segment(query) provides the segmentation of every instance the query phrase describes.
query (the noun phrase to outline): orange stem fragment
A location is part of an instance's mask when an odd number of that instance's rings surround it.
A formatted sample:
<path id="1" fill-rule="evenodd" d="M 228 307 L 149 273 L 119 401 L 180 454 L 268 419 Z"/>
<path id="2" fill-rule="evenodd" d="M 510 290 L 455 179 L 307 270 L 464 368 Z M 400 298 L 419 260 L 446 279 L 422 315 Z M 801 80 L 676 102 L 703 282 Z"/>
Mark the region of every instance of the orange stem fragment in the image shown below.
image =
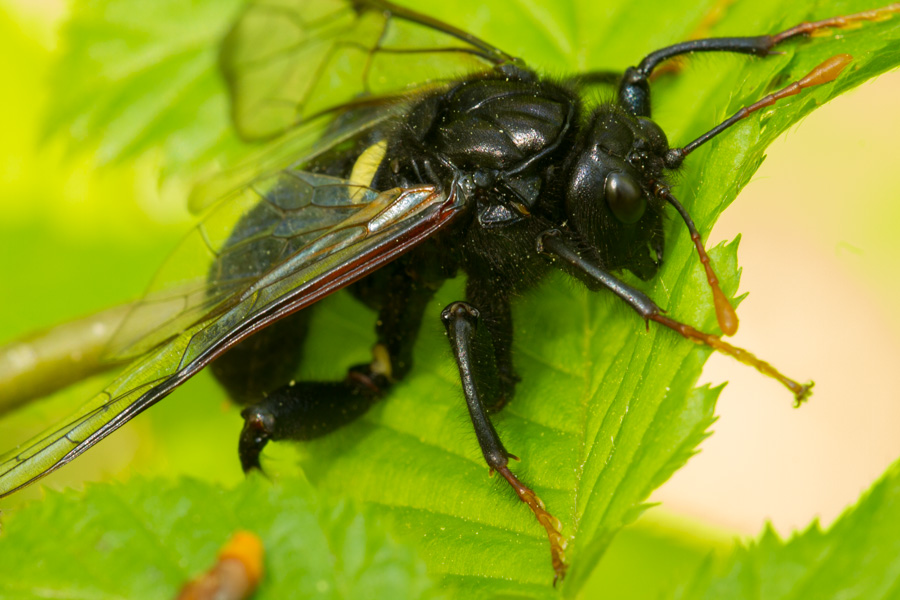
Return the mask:
<path id="1" fill-rule="evenodd" d="M 216 564 L 207 572 L 185 585 L 177 596 L 177 600 L 246 600 L 254 593 L 263 575 L 263 559 L 264 549 L 261 541 L 255 534 L 245 531 L 236 532 L 219 553 Z"/>

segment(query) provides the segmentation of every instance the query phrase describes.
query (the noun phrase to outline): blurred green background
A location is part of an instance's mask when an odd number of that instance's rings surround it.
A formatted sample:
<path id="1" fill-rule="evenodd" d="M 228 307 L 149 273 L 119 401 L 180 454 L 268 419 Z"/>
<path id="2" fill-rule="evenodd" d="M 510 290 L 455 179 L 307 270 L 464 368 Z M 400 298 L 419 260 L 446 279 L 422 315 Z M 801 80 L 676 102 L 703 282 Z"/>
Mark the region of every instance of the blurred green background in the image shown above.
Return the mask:
<path id="1" fill-rule="evenodd" d="M 718 356 L 709 361 L 705 381 L 731 381 L 719 401 L 717 433 L 703 444 L 703 452 L 653 496 L 666 506 L 649 512 L 619 535 L 593 579 L 610 597 L 654 598 L 678 572 L 691 571 L 709 555 L 723 557 L 736 537 L 756 535 L 769 518 L 783 535 L 819 516 L 828 523 L 900 455 L 900 439 L 895 435 L 900 409 L 892 371 L 900 361 L 900 319 L 892 303 L 900 293 L 897 267 L 900 184 L 895 176 L 900 118 L 900 74 L 894 72 L 842 97 L 818 111 L 770 149 L 769 158 L 740 198 L 718 223 L 712 242 L 741 234 L 742 289 L 753 292 L 740 308 L 743 328 L 736 340 L 794 376 L 818 380 L 812 404 L 795 412 L 771 382 Z M 153 271 L 194 221 L 184 208 L 184 189 L 176 181 L 158 182 L 159 161 L 150 155 L 130 164 L 98 167 L 92 147 L 73 150 L 41 135 L 42 109 L 50 101 L 46 77 L 57 45 L 56 28 L 66 12 L 60 0 L 0 0 L 0 71 L 4 80 L 0 109 L 0 341 L 140 296 Z M 189 382 L 183 392 L 136 419 L 88 455 L 45 481 L 52 486 L 73 486 L 110 477 L 181 473 L 227 483 L 242 478 L 233 452 L 241 422 L 208 376 L 202 375 Z M 29 437 L 101 386 L 103 375 L 0 421 L 0 440 L 4 449 Z M 42 494 L 36 486 L 0 504 L 5 511 Z"/>

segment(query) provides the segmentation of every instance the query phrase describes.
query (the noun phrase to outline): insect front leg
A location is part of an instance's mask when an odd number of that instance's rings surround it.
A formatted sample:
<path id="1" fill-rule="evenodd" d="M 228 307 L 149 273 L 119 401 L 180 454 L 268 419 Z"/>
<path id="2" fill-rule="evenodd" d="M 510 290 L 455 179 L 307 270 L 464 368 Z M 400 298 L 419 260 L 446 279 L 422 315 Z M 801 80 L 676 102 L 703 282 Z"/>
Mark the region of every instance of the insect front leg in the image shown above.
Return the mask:
<path id="1" fill-rule="evenodd" d="M 376 327 L 377 341 L 373 349 L 373 357 L 371 362 L 350 367 L 345 378 L 338 382 L 292 382 L 279 388 L 242 412 L 245 422 L 239 441 L 239 456 L 244 472 L 260 468 L 259 456 L 269 441 L 314 439 L 350 423 L 365 413 L 374 402 L 381 398 L 394 382 L 406 375 L 412 366 L 412 350 L 425 308 L 434 291 L 401 274 L 384 280 L 377 290 L 384 291 Z M 364 297 L 371 290 L 361 292 Z"/>
<path id="2" fill-rule="evenodd" d="M 564 577 L 567 567 L 564 556 L 566 540 L 560 532 L 560 522 L 548 512 L 540 498 L 511 472 L 508 466 L 509 458 L 519 459 L 506 450 L 491 421 L 486 407 L 496 405 L 501 401 L 502 385 L 492 338 L 487 327 L 479 326 L 481 314 L 473 305 L 463 302 L 454 302 L 446 307 L 441 315 L 459 371 L 470 417 L 483 455 L 492 475 L 496 471 L 509 483 L 523 502 L 531 509 L 538 521 L 546 530 L 550 541 L 552 563 L 557 579 Z"/>
<path id="3" fill-rule="evenodd" d="M 851 27 L 863 21 L 877 21 L 889 18 L 892 14 L 900 12 L 900 4 L 893 4 L 883 8 L 811 22 L 802 23 L 776 34 L 759 36 L 710 38 L 689 41 L 676 44 L 655 51 L 646 56 L 636 67 L 629 67 L 621 80 L 618 95 L 620 104 L 635 116 L 651 117 L 649 78 L 653 71 L 662 63 L 674 57 L 697 52 L 729 52 L 763 57 L 772 53 L 774 48 L 785 41 L 802 36 L 808 36 L 824 30 Z"/>
<path id="4" fill-rule="evenodd" d="M 720 337 L 700 331 L 687 324 L 677 321 L 665 315 L 663 310 L 647 295 L 617 278 L 599 264 L 595 258 L 580 251 L 582 245 L 559 230 L 554 229 L 542 232 L 537 241 L 537 252 L 553 257 L 561 269 L 580 279 L 591 289 L 607 288 L 624 301 L 642 317 L 646 322 L 653 321 L 670 329 L 692 342 L 705 345 L 721 353 L 726 354 L 776 380 L 790 390 L 795 395 L 795 407 L 801 404 L 811 395 L 812 383 L 802 384 L 784 375 L 769 363 L 758 358 L 748 351 L 724 342 Z"/>

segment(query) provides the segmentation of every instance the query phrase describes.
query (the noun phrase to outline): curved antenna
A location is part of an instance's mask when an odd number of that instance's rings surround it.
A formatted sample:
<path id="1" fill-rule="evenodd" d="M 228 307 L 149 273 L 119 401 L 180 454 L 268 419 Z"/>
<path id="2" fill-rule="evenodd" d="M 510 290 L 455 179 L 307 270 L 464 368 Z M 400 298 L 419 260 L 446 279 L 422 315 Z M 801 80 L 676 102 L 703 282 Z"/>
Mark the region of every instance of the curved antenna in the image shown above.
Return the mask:
<path id="1" fill-rule="evenodd" d="M 742 108 L 729 118 L 683 147 L 670 149 L 664 157 L 666 167 L 670 169 L 676 168 L 681 165 L 685 157 L 697 148 L 725 130 L 758 110 L 772 105 L 779 100 L 798 94 L 804 89 L 834 81 L 853 59 L 851 54 L 838 54 L 827 59 L 814 68 L 804 77 L 746 107 Z"/>
<path id="2" fill-rule="evenodd" d="M 751 114 L 784 98 L 798 94 L 804 89 L 834 81 L 854 57 L 848 54 L 838 54 L 824 61 L 802 78 L 748 106 L 742 108 L 729 118 L 683 147 L 669 149 L 664 158 L 666 168 L 674 169 L 680 166 L 687 155 L 706 142 Z M 692 219 L 686 210 L 671 193 L 668 188 L 660 185 L 656 191 L 657 196 L 661 197 L 674 206 L 686 224 L 705 270 L 713 295 L 718 323 L 724 334 L 730 336 L 737 332 L 739 321 L 735 311 L 721 290 L 700 236 Z"/>
<path id="3" fill-rule="evenodd" d="M 724 335 L 732 336 L 737 332 L 739 321 L 736 312 L 725 295 L 720 288 L 718 279 L 713 269 L 708 255 L 705 250 L 702 239 L 692 219 L 687 211 L 666 187 L 660 187 L 657 191 L 657 195 L 662 197 L 674 207 L 681 216 L 690 233 L 693 242 L 697 250 L 700 260 L 704 267 L 709 285 L 712 291 L 718 324 Z"/>

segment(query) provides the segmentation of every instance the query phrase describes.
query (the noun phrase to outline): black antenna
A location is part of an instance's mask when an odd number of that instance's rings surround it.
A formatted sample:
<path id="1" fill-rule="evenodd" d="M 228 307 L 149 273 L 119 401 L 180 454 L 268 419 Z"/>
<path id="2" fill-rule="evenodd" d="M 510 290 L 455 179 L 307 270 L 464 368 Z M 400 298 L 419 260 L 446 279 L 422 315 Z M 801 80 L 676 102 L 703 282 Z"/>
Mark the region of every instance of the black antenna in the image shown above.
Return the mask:
<path id="1" fill-rule="evenodd" d="M 739 321 L 736 312 L 725 295 L 720 288 L 718 279 L 713 269 L 708 255 L 705 250 L 702 239 L 689 213 L 671 193 L 667 187 L 660 186 L 656 193 L 667 201 L 679 212 L 689 231 L 693 242 L 697 250 L 700 260 L 704 267 L 709 285 L 712 291 L 718 324 L 724 334 L 730 336 L 737 332 Z"/>
<path id="2" fill-rule="evenodd" d="M 829 58 L 817 66 L 804 77 L 798 81 L 793 82 L 784 88 L 766 96 L 749 106 L 742 108 L 732 116 L 704 134 L 683 147 L 670 149 L 665 156 L 666 168 L 673 169 L 681 165 L 685 157 L 697 148 L 736 123 L 753 113 L 761 109 L 772 105 L 779 100 L 799 93 L 804 89 L 834 81 L 843 70 L 854 58 L 848 54 L 839 54 Z"/>
<path id="3" fill-rule="evenodd" d="M 732 116 L 683 147 L 670 149 L 664 157 L 666 168 L 673 169 L 679 167 L 687 156 L 697 148 L 747 116 L 784 98 L 798 94 L 804 89 L 834 81 L 852 60 L 852 56 L 848 54 L 840 54 L 831 57 L 817 66 L 804 77 L 746 107 L 742 108 Z M 735 311 L 719 286 L 718 279 L 712 267 L 701 238 L 692 219 L 687 211 L 671 193 L 667 187 L 660 186 L 656 191 L 657 196 L 662 197 L 678 211 L 687 226 L 704 268 L 713 296 L 719 326 L 725 335 L 733 335 L 737 332 L 739 321 Z"/>

